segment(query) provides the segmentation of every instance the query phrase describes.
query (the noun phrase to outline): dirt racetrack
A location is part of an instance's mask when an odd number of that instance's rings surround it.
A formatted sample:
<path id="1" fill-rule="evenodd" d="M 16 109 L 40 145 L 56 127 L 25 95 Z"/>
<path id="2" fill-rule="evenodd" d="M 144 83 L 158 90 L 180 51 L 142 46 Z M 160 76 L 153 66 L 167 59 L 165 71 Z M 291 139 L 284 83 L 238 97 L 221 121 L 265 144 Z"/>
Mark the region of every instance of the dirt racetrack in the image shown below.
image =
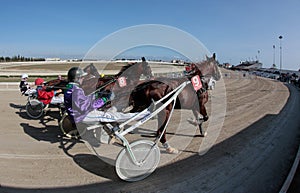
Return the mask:
<path id="1" fill-rule="evenodd" d="M 184 135 L 168 129 L 168 138 L 174 138 L 177 134 L 190 139 L 189 144 L 183 149 L 179 148 L 180 154 L 167 162 L 168 157 L 162 148 L 162 164 L 147 178 L 141 181 L 132 183 L 124 182 L 117 177 L 113 166 L 94 155 L 82 141 L 70 140 L 62 137 L 57 125 L 57 113 L 52 110 L 41 120 L 29 120 L 23 108 L 26 102 L 25 97 L 21 96 L 18 90 L 0 91 L 1 121 L 0 150 L 0 192 L 278 192 L 283 184 L 291 166 L 299 144 L 300 123 L 299 114 L 300 104 L 299 91 L 293 87 L 273 80 L 257 77 L 242 76 L 234 72 L 223 71 L 226 90 L 226 110 L 225 119 L 221 130 L 213 147 L 203 155 L 198 154 L 200 145 L 204 139 L 193 133 Z M 171 126 L 175 125 L 180 116 L 185 118 L 186 114 L 176 110 L 171 121 Z M 211 100 L 217 95 L 218 87 L 211 95 Z M 128 134 L 130 138 L 135 138 L 140 133 Z M 173 140 L 171 144 L 178 147 L 179 143 Z M 208 123 L 204 123 L 204 128 L 208 128 Z M 207 105 L 210 112 L 212 105 Z"/>

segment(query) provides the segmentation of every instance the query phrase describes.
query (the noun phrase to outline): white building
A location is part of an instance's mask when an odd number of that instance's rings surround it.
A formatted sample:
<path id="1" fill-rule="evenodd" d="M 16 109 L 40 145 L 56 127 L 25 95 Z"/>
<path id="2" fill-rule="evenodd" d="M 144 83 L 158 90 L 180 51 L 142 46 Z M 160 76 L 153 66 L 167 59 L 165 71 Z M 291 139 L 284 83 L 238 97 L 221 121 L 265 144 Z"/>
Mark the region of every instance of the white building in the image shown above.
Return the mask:
<path id="1" fill-rule="evenodd" d="M 60 61 L 60 58 L 45 58 L 45 61 Z"/>

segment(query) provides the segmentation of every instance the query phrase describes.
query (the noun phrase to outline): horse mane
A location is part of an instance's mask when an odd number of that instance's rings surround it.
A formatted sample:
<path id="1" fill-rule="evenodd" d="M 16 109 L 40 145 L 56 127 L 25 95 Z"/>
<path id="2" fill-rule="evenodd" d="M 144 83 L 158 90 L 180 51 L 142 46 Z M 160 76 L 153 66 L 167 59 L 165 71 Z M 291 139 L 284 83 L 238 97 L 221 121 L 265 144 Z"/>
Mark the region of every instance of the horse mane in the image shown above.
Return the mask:
<path id="1" fill-rule="evenodd" d="M 118 77 L 119 76 L 128 69 L 134 65 L 138 63 L 136 62 L 134 63 L 129 63 L 121 68 L 121 69 L 118 74 L 114 75 Z"/>

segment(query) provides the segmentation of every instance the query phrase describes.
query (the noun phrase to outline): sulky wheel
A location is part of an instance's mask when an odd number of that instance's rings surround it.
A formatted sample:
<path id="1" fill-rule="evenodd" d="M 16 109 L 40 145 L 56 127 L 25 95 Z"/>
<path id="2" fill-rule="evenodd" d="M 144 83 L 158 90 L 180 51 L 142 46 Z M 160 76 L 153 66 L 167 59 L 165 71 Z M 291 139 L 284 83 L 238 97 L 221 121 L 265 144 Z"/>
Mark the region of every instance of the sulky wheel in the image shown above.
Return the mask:
<path id="1" fill-rule="evenodd" d="M 36 119 L 40 118 L 43 114 L 44 107 L 43 103 L 36 99 L 31 99 L 33 100 L 29 100 L 26 105 L 26 114 L 31 118 Z"/>
<path id="2" fill-rule="evenodd" d="M 65 135 L 70 138 L 77 138 L 81 135 L 79 134 L 83 134 L 84 130 L 81 131 L 83 132 L 78 132 L 77 128 L 75 123 L 73 123 L 70 117 L 67 112 L 65 112 L 62 117 L 59 123 L 59 126 L 64 135 Z"/>
<path id="3" fill-rule="evenodd" d="M 150 175 L 156 168 L 160 160 L 160 150 L 156 144 L 152 141 L 146 140 L 139 140 L 134 142 L 130 145 L 133 154 L 140 165 L 136 165 L 133 161 L 131 157 L 129 152 L 126 147 L 120 152 L 117 158 L 115 168 L 116 166 L 116 172 L 119 177 L 123 180 L 128 181 L 138 181 L 143 179 Z"/>

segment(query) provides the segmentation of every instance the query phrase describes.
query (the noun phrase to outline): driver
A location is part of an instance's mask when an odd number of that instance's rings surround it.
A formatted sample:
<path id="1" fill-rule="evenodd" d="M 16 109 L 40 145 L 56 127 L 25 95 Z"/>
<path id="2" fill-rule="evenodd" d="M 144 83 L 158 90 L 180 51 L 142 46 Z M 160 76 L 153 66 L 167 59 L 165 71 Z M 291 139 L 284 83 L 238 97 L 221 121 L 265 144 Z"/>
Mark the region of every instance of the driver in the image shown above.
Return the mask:
<path id="1" fill-rule="evenodd" d="M 30 87 L 27 81 L 28 81 L 28 75 L 26 74 L 22 74 L 21 79 L 19 86 L 21 93 L 24 94 L 29 88 L 30 90 Z"/>
<path id="2" fill-rule="evenodd" d="M 55 90 L 47 91 L 45 86 L 44 83 L 44 79 L 40 78 L 37 78 L 35 81 L 35 85 L 37 86 L 36 91 L 37 89 L 37 96 L 38 100 L 42 102 L 46 105 L 50 103 L 53 104 L 62 104 L 64 101 L 63 97 L 58 96 L 62 91 L 61 89 Z"/>
<path id="3" fill-rule="evenodd" d="M 113 107 L 105 111 L 101 111 L 97 109 L 102 108 L 109 100 L 110 96 L 102 96 L 96 98 L 95 94 L 88 95 L 86 96 L 83 89 L 82 90 L 81 85 L 87 73 L 80 68 L 76 67 L 72 67 L 67 73 L 69 83 L 67 84 L 67 88 L 64 94 L 64 101 L 67 112 L 71 118 L 75 123 L 84 122 L 123 122 L 135 116 L 136 116 L 136 121 L 143 118 L 151 112 L 149 111 L 140 114 L 138 113 L 126 113 L 116 112 Z"/>

